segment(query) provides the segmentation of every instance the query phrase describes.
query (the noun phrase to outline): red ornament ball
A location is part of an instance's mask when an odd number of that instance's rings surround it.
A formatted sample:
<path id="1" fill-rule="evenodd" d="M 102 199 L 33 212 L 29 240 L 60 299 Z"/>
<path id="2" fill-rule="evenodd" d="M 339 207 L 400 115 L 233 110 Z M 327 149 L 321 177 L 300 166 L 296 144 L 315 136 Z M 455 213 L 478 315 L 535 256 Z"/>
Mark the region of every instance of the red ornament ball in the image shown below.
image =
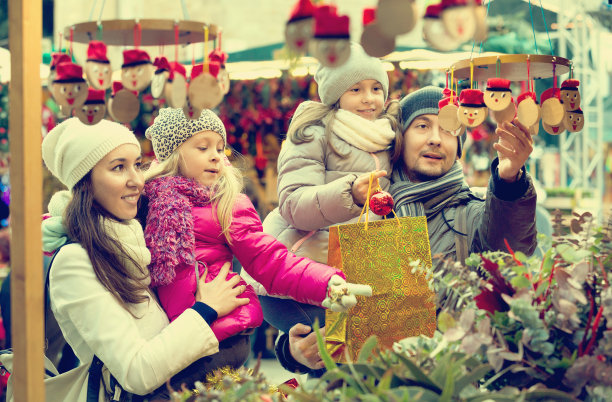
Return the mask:
<path id="1" fill-rule="evenodd" d="M 370 198 L 370 207 L 371 211 L 380 216 L 385 216 L 389 214 L 392 210 L 394 204 L 393 199 L 390 193 L 384 191 L 380 191 L 373 194 Z"/>

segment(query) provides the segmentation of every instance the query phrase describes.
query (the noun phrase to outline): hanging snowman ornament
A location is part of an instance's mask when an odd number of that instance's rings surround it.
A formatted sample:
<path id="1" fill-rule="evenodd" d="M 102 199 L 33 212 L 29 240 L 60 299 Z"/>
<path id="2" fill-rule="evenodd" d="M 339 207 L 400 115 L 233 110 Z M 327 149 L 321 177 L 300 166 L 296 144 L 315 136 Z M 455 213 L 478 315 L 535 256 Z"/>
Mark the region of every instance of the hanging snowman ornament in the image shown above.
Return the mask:
<path id="1" fill-rule="evenodd" d="M 52 85 L 52 93 L 56 102 L 62 109 L 63 114 L 70 115 L 72 109 L 81 107 L 87 98 L 88 92 L 88 87 L 84 78 L 82 68 L 78 65 L 71 62 L 62 62 L 57 65 L 55 78 Z"/>
<path id="2" fill-rule="evenodd" d="M 535 93 L 527 91 L 521 94 L 517 99 L 518 109 L 517 113 L 517 117 L 518 121 L 526 127 L 530 128 L 539 125 L 540 117 L 540 108 L 537 102 L 537 98 Z"/>
<path id="3" fill-rule="evenodd" d="M 542 122 L 549 126 L 553 127 L 561 125 L 563 119 L 565 115 L 565 111 L 559 97 L 560 96 L 560 92 L 558 88 L 550 88 L 544 91 L 543 91 L 540 97 L 541 111 L 541 118 Z"/>
<path id="4" fill-rule="evenodd" d="M 88 46 L 87 53 L 87 60 L 85 64 L 85 73 L 90 86 L 95 89 L 105 90 L 111 87 L 112 83 L 112 71 L 109 59 L 107 57 L 107 48 L 104 42 L 100 41 L 91 41 Z"/>
<path id="5" fill-rule="evenodd" d="M 315 21 L 314 35 L 310 42 L 310 51 L 315 58 L 317 58 L 322 65 L 328 67 L 338 67 L 344 64 L 348 60 L 351 50 L 350 46 L 349 23 L 349 17 L 337 15 L 336 7 L 328 5 L 324 5 L 317 8 L 314 15 Z"/>
<path id="6" fill-rule="evenodd" d="M 305 54 L 308 49 L 308 45 L 313 33 L 313 18 L 316 7 L 311 0 L 298 0 L 291 12 L 289 19 L 286 24 L 285 31 L 285 38 L 287 46 L 290 50 L 298 54 Z"/>
<path id="7" fill-rule="evenodd" d="M 566 111 L 564 121 L 564 125 L 569 132 L 579 132 L 583 130 L 584 126 L 584 118 L 583 111 L 579 108 L 571 111 Z"/>
<path id="8" fill-rule="evenodd" d="M 517 110 L 516 106 L 512 97 L 510 95 L 510 101 L 504 110 L 493 110 L 490 112 L 493 120 L 499 125 L 505 122 L 511 122 L 515 118 L 517 114 Z"/>
<path id="9" fill-rule="evenodd" d="M 124 62 L 122 65 L 121 82 L 126 89 L 140 92 L 149 86 L 151 82 L 154 68 L 147 52 L 139 49 L 131 49 L 123 51 Z"/>
<path id="10" fill-rule="evenodd" d="M 467 0 L 442 0 L 441 5 L 442 5 L 441 18 L 449 35 L 461 43 L 471 40 L 476 32 L 477 23 L 476 20 L 476 14 L 474 10 L 474 3 Z"/>
<path id="11" fill-rule="evenodd" d="M 410 32 L 415 26 L 418 20 L 419 14 L 416 2 L 413 0 L 379 0 L 377 9 L 378 19 L 382 22 L 379 26 L 380 32 L 385 36 L 390 38 Z"/>
<path id="12" fill-rule="evenodd" d="M 106 111 L 105 96 L 106 90 L 89 88 L 87 98 L 83 106 L 75 110 L 76 117 L 83 123 L 87 125 L 94 125 L 100 122 L 104 118 Z"/>
<path id="13" fill-rule="evenodd" d="M 458 119 L 458 104 L 456 94 L 448 88 L 446 88 L 443 93 L 443 97 L 438 104 L 439 109 L 438 116 L 438 122 L 440 127 L 455 136 L 461 136 L 465 128 Z M 450 101 L 452 96 L 452 102 Z"/>
<path id="14" fill-rule="evenodd" d="M 423 20 L 423 38 L 433 48 L 440 51 L 449 51 L 457 49 L 461 45 L 461 41 L 456 39 L 448 33 L 440 15 L 442 10 L 441 4 L 432 4 L 427 7 Z"/>
<path id="15" fill-rule="evenodd" d="M 484 102 L 489 109 L 493 111 L 502 111 L 507 109 L 512 102 L 511 101 L 512 95 L 510 87 L 510 81 L 502 78 L 492 78 L 487 81 L 487 85 L 484 94 Z"/>
<path id="16" fill-rule="evenodd" d="M 177 62 L 171 62 L 169 75 L 164 87 L 163 96 L 169 106 L 173 108 L 183 108 L 186 102 L 187 94 L 187 87 L 186 70 L 184 66 Z"/>
<path id="17" fill-rule="evenodd" d="M 206 63 L 195 65 L 192 69 L 188 92 L 189 105 L 193 108 L 198 118 L 199 116 L 198 110 L 209 109 L 215 108 L 222 101 L 223 97 L 217 78 L 220 66 L 217 62 L 204 62 Z"/>
<path id="18" fill-rule="evenodd" d="M 126 124 L 134 120 L 138 115 L 140 111 L 140 103 L 136 91 L 130 90 L 124 88 L 122 82 L 114 81 L 112 88 L 112 95 L 107 102 L 107 109 L 111 117 L 118 122 Z"/>
<path id="19" fill-rule="evenodd" d="M 580 109 L 580 104 L 581 98 L 578 89 L 579 84 L 579 80 L 573 79 L 566 79 L 562 84 L 560 90 L 560 100 L 563 105 L 565 111 L 567 112 L 575 110 Z"/>
<path id="20" fill-rule="evenodd" d="M 48 80 L 48 87 L 51 92 L 53 82 L 57 75 L 57 68 L 58 64 L 65 62 L 71 62 L 71 56 L 65 53 L 53 53 L 51 56 L 52 58 L 50 66 L 50 72 Z"/>
<path id="21" fill-rule="evenodd" d="M 166 57 L 162 56 L 160 57 L 156 57 L 152 65 L 156 68 L 152 78 L 151 85 L 151 94 L 154 98 L 158 99 L 163 97 L 164 88 L 170 74 L 170 65 Z"/>
<path id="22" fill-rule="evenodd" d="M 382 57 L 392 52 L 395 48 L 395 37 L 390 38 L 382 34 L 380 31 L 379 25 L 376 20 L 376 8 L 365 8 L 363 11 L 363 29 L 361 39 L 361 45 L 366 53 L 373 57 Z"/>
<path id="23" fill-rule="evenodd" d="M 459 103 L 460 105 L 457 111 L 458 120 L 467 127 L 476 127 L 483 123 L 487 115 L 487 108 L 484 102 L 484 95 L 482 91 L 477 89 L 465 89 L 460 92 Z"/>
<path id="24" fill-rule="evenodd" d="M 229 55 L 218 48 L 209 53 L 209 61 L 219 64 L 219 71 L 217 75 L 217 79 L 219 83 L 221 90 L 222 94 L 225 95 L 229 92 L 230 88 L 230 81 L 229 74 L 226 69 L 226 62 Z"/>

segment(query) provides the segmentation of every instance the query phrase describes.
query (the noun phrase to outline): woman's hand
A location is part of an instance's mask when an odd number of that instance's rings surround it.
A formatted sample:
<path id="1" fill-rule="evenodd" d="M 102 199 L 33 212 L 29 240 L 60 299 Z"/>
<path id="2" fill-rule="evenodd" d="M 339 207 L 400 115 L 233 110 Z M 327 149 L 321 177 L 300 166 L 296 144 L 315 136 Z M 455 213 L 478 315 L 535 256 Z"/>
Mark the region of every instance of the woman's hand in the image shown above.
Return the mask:
<path id="1" fill-rule="evenodd" d="M 351 194 L 356 205 L 361 206 L 365 204 L 367 196 L 369 185 L 370 177 L 371 173 L 369 172 L 358 177 L 353 183 L 351 191 Z M 373 179 L 373 183 L 376 183 L 378 179 L 387 175 L 387 172 L 383 170 L 379 170 L 372 172 L 374 177 Z"/>
<path id="2" fill-rule="evenodd" d="M 324 367 L 318 348 L 316 334 L 309 326 L 298 323 L 289 330 L 289 346 L 292 357 L 299 363 L 311 369 L 320 369 Z M 324 327 L 320 329 L 320 333 L 324 338 L 325 332 L 325 328 Z"/>
<path id="3" fill-rule="evenodd" d="M 249 298 L 243 298 L 237 297 L 245 291 L 246 285 L 238 285 L 241 276 L 235 275 L 227 281 L 227 277 L 231 266 L 231 262 L 227 262 L 223 266 L 216 277 L 211 281 L 207 283 L 205 281 L 207 274 L 207 268 L 198 283 L 198 288 L 196 294 L 196 300 L 204 303 L 215 310 L 220 318 L 230 313 L 237 307 L 248 304 Z"/>

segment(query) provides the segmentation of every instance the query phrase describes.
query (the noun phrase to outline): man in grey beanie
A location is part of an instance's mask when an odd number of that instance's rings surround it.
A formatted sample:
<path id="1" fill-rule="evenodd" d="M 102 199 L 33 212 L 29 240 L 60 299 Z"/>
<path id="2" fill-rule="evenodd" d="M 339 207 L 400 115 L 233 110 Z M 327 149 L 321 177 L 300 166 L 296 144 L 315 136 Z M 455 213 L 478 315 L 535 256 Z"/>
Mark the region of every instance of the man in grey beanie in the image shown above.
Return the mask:
<path id="1" fill-rule="evenodd" d="M 515 120 L 511 123 L 504 123 L 495 130 L 500 139 L 494 146 L 499 156 L 491 163 L 491 176 L 485 200 L 477 197 L 467 186 L 459 159 L 462 154 L 462 137 L 456 137 L 438 126 L 438 103 L 443 97 L 441 88 L 429 86 L 416 91 L 404 97 L 400 102 L 400 119 L 403 131 L 402 156 L 394 166 L 390 191 L 394 198 L 396 213 L 400 216 L 427 216 L 432 256 L 439 255 L 445 259 L 463 262 L 469 253 L 490 250 L 508 250 L 503 240 L 507 240 L 512 249 L 530 255 L 536 248 L 536 228 L 535 224 L 536 194 L 531 177 L 526 173 L 524 165 L 532 150 L 533 141 L 528 129 Z M 434 259 L 434 269 L 443 262 Z"/>

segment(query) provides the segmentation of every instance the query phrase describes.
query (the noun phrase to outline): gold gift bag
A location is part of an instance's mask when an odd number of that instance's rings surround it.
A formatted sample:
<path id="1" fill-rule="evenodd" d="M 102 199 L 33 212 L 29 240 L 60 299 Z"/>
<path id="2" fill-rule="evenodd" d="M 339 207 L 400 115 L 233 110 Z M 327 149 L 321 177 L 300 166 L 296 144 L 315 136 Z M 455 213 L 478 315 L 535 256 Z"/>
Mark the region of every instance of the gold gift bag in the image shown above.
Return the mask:
<path id="1" fill-rule="evenodd" d="M 326 333 L 325 338 L 327 351 L 339 362 L 346 362 L 345 349 L 351 359 L 356 359 L 360 348 L 369 336 L 376 335 L 382 348 L 390 348 L 393 343 L 404 338 L 422 334 L 432 337 L 436 328 L 436 316 L 433 290 L 429 287 L 425 272 L 431 269 L 432 264 L 426 217 L 398 217 L 371 222 L 349 224 L 330 227 L 328 259 L 328 265 L 339 268 L 345 273 L 347 282 L 371 285 L 373 293 L 371 297 L 358 297 L 358 304 L 347 313 L 338 313 L 326 310 Z M 410 262 L 420 260 L 419 269 L 414 269 Z M 363 210 L 368 208 L 367 202 Z"/>

